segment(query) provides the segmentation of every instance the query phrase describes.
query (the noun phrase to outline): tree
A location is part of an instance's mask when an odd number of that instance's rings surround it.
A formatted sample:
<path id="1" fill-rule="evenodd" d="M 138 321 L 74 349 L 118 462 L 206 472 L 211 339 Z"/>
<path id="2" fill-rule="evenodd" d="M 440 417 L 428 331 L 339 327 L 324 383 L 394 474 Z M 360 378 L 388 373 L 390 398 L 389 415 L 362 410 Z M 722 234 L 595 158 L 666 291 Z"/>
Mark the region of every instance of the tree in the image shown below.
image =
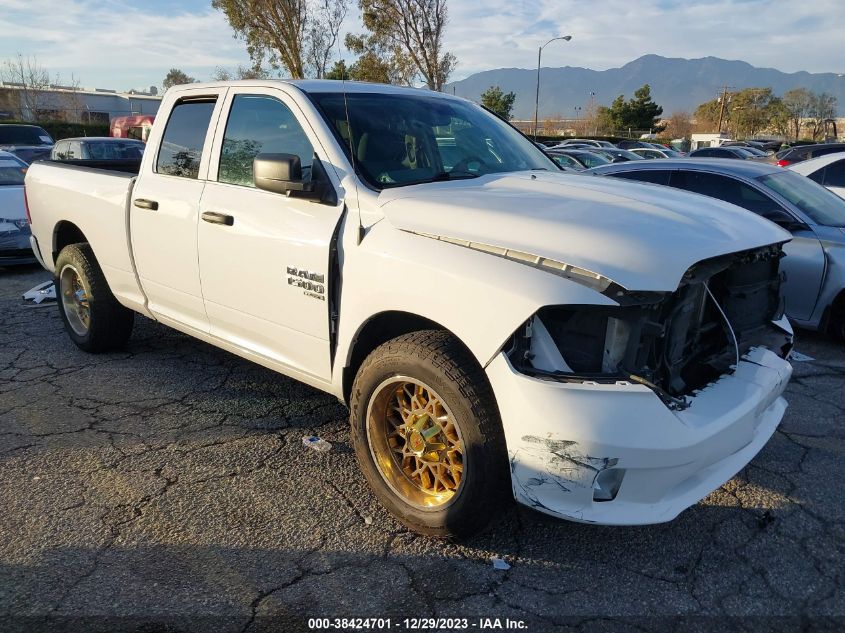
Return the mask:
<path id="1" fill-rule="evenodd" d="M 789 135 L 795 140 L 799 139 L 804 121 L 808 116 L 813 104 L 814 94 L 805 88 L 798 88 L 787 91 L 782 97 L 782 101 L 788 116 Z"/>
<path id="2" fill-rule="evenodd" d="M 637 90 L 636 90 L 632 99 L 627 102 L 627 120 L 623 121 L 623 127 L 629 127 L 635 129 L 652 129 L 657 130 L 662 129 L 659 124 L 660 118 L 663 112 L 663 108 L 655 103 L 652 99 L 649 84 L 645 84 Z"/>
<path id="3" fill-rule="evenodd" d="M 261 67 L 265 60 L 274 68 L 282 68 L 293 78 L 305 78 L 307 71 L 322 77 L 328 66 L 331 56 L 331 49 L 335 45 L 346 9 L 348 0 L 212 0 L 213 7 L 224 12 L 236 35 L 246 42 L 249 55 L 256 67 Z"/>
<path id="4" fill-rule="evenodd" d="M 481 94 L 481 104 L 504 120 L 510 120 L 514 103 L 516 98 L 515 93 L 511 92 L 505 94 L 499 86 L 491 86 Z"/>
<path id="5" fill-rule="evenodd" d="M 737 138 L 748 138 L 767 129 L 786 131 L 788 114 L 782 100 L 774 95 L 771 88 L 751 87 L 728 95 L 723 107 L 721 97 L 699 105 L 695 113 L 698 131 L 711 131 L 718 130 L 719 115 L 722 114 L 723 127 L 728 134 Z"/>
<path id="6" fill-rule="evenodd" d="M 809 123 L 812 133 L 812 139 L 815 141 L 823 134 L 826 128 L 826 120 L 835 118 L 837 101 L 835 96 L 823 92 L 819 94 L 814 95 L 808 112 L 809 118 Z"/>
<path id="7" fill-rule="evenodd" d="M 316 19 L 309 20 L 309 31 L 307 55 L 309 63 L 317 78 L 324 78 L 332 55 L 332 51 L 337 43 L 341 26 L 348 10 L 347 0 L 322 0 L 319 4 Z"/>
<path id="8" fill-rule="evenodd" d="M 359 57 L 349 69 L 351 78 L 357 81 L 410 85 L 417 73 L 409 57 L 403 54 L 402 50 L 395 46 L 391 47 L 386 42 L 380 42 L 371 36 L 363 35 L 355 35 L 350 33 L 345 36 L 345 47 Z"/>
<path id="9" fill-rule="evenodd" d="M 737 138 L 749 138 L 769 126 L 778 108 L 780 100 L 774 96 L 770 87 L 768 88 L 747 88 L 733 94 L 727 109 L 732 130 Z"/>
<path id="10" fill-rule="evenodd" d="M 49 74 L 47 70 L 39 64 L 36 57 L 26 57 L 19 54 L 13 59 L 5 60 L 0 68 L 0 80 L 13 84 L 17 87 L 17 115 L 20 120 L 29 121 L 38 119 L 38 93 L 49 87 L 50 83 Z"/>
<path id="11" fill-rule="evenodd" d="M 270 77 L 270 70 L 260 67 L 245 67 L 239 65 L 234 71 L 218 66 L 212 76 L 212 81 L 226 81 L 252 79 L 266 79 Z"/>
<path id="12" fill-rule="evenodd" d="M 641 130 L 652 130 L 659 131 L 663 128 L 659 124 L 663 109 L 652 100 L 649 84 L 645 84 L 635 91 L 633 98 L 625 102 L 624 95 L 618 95 L 609 108 L 599 108 L 597 117 L 599 122 L 611 130 L 622 130 L 626 129 Z"/>
<path id="13" fill-rule="evenodd" d="M 676 111 L 669 117 L 665 130 L 666 133 L 669 138 L 676 139 L 688 138 L 692 135 L 693 125 L 691 117 L 689 113 L 685 111 Z"/>
<path id="14" fill-rule="evenodd" d="M 176 68 L 171 68 L 162 83 L 162 87 L 166 90 L 175 85 L 187 84 L 196 82 L 195 78 L 189 76 L 181 70 Z"/>
<path id="15" fill-rule="evenodd" d="M 347 47 L 360 54 L 366 54 L 391 67 L 391 74 L 411 82 L 418 75 L 431 90 L 441 90 L 456 65 L 456 58 L 452 53 L 444 50 L 443 41 L 445 27 L 448 21 L 447 0 L 359 0 L 364 26 L 368 33 L 364 35 L 347 37 Z"/>

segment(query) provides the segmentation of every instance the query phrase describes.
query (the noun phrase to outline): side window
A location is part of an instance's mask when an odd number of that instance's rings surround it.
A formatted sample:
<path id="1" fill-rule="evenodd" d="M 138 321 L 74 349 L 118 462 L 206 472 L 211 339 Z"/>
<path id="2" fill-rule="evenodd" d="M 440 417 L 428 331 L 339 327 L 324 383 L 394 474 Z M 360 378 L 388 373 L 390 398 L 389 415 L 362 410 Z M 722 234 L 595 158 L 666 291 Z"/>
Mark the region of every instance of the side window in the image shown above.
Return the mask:
<path id="1" fill-rule="evenodd" d="M 56 159 L 61 160 L 67 159 L 67 152 L 68 142 L 57 142 L 55 149 L 55 155 Z"/>
<path id="2" fill-rule="evenodd" d="M 829 164 L 826 168 L 824 178 L 824 183 L 826 186 L 841 187 L 845 187 L 845 158 L 836 162 Z"/>
<path id="3" fill-rule="evenodd" d="M 84 158 L 83 153 L 82 155 L 81 147 L 79 142 L 69 142 L 68 147 L 67 157 L 70 159 L 80 159 Z"/>
<path id="4" fill-rule="evenodd" d="M 689 171 L 677 171 L 672 178 L 672 186 L 682 189 L 716 198 L 744 208 L 757 214 L 766 216 L 770 215 L 773 209 L 779 209 L 778 204 L 754 188 L 738 180 L 721 175 L 703 172 Z"/>
<path id="5" fill-rule="evenodd" d="M 643 170 L 639 171 L 627 171 L 610 174 L 614 177 L 617 177 L 660 185 L 668 185 L 671 172 L 668 170 Z"/>
<path id="6" fill-rule="evenodd" d="M 824 184 L 825 180 L 825 175 L 828 167 L 823 167 L 812 173 L 807 175 L 807 177 L 816 182 L 820 184 Z"/>
<path id="7" fill-rule="evenodd" d="M 218 174 L 218 182 L 253 187 L 253 159 L 260 153 L 283 153 L 296 155 L 300 158 L 304 180 L 309 180 L 314 151 L 312 146 L 299 123 L 288 107 L 273 97 L 257 95 L 238 95 L 234 98 L 224 134 Z"/>
<path id="8" fill-rule="evenodd" d="M 156 163 L 156 172 L 161 174 L 196 179 L 198 175 L 204 142 L 215 103 L 213 99 L 179 101 L 173 108 L 163 136 Z"/>

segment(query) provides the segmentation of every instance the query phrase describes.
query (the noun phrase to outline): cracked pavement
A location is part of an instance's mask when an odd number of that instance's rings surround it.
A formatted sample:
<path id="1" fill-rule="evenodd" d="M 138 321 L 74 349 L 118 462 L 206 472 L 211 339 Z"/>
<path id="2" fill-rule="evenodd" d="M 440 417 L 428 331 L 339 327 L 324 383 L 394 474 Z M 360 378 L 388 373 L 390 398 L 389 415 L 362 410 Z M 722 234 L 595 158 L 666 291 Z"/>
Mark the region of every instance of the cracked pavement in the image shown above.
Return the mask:
<path id="1" fill-rule="evenodd" d="M 845 346 L 802 332 L 797 349 L 817 360 L 798 363 L 787 393 L 790 406 L 778 433 L 744 471 L 671 523 L 649 527 L 613 528 L 560 522 L 522 508 L 508 507 L 487 531 L 461 544 L 430 540 L 406 531 L 378 504 L 358 470 L 347 433 L 347 411 L 334 398 L 140 317 L 126 352 L 92 356 L 77 350 L 65 334 L 55 307 L 23 307 L 20 294 L 48 277 L 39 267 L 0 270 L 0 630 L 305 631 L 307 617 L 393 617 L 394 627 L 405 617 L 494 617 L 524 620 L 529 631 L 678 630 L 843 630 L 845 617 Z M 321 454 L 303 448 L 301 436 L 314 433 L 333 443 L 332 452 Z M 512 567 L 507 572 L 493 569 L 490 557 L 504 557 Z"/>

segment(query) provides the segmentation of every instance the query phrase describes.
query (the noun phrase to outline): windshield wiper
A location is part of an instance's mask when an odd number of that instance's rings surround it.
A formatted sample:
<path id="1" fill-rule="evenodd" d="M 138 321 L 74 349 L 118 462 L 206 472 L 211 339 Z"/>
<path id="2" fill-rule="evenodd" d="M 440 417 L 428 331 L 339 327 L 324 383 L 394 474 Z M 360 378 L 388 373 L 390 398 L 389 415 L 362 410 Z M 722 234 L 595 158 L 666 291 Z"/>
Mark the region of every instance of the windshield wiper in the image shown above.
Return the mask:
<path id="1" fill-rule="evenodd" d="M 442 171 L 429 178 L 425 179 L 419 182 L 436 182 L 453 180 L 477 178 L 481 175 L 468 172 L 462 172 L 464 171 L 456 172 L 452 171 L 450 172 Z"/>

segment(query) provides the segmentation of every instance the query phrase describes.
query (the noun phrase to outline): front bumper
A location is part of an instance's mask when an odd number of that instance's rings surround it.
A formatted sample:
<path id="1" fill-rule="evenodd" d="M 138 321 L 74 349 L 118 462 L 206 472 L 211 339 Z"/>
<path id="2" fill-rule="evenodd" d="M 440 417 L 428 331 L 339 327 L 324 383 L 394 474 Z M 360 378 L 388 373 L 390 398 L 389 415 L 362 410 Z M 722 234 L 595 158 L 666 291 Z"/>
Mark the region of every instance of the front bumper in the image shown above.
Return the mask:
<path id="1" fill-rule="evenodd" d="M 623 381 L 612 384 L 555 382 L 529 377 L 514 370 L 504 353 L 497 356 L 486 369 L 501 412 L 510 460 L 513 491 L 517 500 L 540 511 L 574 521 L 615 525 L 653 524 L 668 521 L 724 483 L 745 466 L 767 442 L 781 421 L 787 404 L 782 394 L 792 373 L 790 364 L 765 348 L 754 348 L 744 356 L 733 374 L 726 375 L 689 398 L 692 404 L 684 411 L 671 411 L 648 387 Z M 613 501 L 593 501 L 597 475 L 608 468 L 625 469 L 625 475 Z"/>

